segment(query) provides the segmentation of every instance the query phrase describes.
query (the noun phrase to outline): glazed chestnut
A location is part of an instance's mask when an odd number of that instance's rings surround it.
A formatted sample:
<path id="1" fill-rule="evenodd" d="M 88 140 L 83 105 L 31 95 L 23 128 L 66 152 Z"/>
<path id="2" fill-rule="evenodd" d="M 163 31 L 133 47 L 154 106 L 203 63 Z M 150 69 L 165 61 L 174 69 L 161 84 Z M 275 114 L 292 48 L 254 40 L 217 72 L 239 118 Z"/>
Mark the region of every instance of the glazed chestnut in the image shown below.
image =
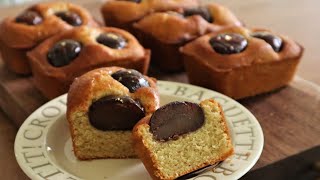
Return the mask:
<path id="1" fill-rule="evenodd" d="M 104 45 L 109 47 L 113 49 L 123 49 L 127 44 L 126 40 L 120 35 L 116 34 L 117 33 L 113 33 L 109 32 L 111 33 L 106 33 L 102 34 L 97 37 L 97 42 Z"/>
<path id="2" fill-rule="evenodd" d="M 274 51 L 277 52 L 281 51 L 282 45 L 283 43 L 281 38 L 268 32 L 264 32 L 263 31 L 259 32 L 255 32 L 251 34 L 253 37 L 257 38 L 262 39 L 266 42 L 271 45 Z"/>
<path id="3" fill-rule="evenodd" d="M 23 23 L 29 25 L 37 25 L 41 23 L 42 23 L 43 20 L 41 15 L 37 12 L 35 11 L 26 11 L 16 17 L 15 21 L 18 23 Z"/>
<path id="4" fill-rule="evenodd" d="M 197 104 L 189 102 L 180 102 L 176 101 L 163 106 L 154 112 L 150 119 L 150 130 L 156 140 L 161 141 L 167 141 L 172 139 L 176 139 L 180 136 L 187 133 L 192 132 L 200 128 L 204 123 L 204 113 L 201 107 Z"/>
<path id="5" fill-rule="evenodd" d="M 201 7 L 197 8 L 193 8 L 187 9 L 184 10 L 184 16 L 186 17 L 195 15 L 199 15 L 201 16 L 207 21 L 211 23 L 214 21 L 213 17 L 212 17 L 210 12 L 207 8 Z"/>
<path id="6" fill-rule="evenodd" d="M 81 44 L 78 42 L 74 40 L 68 39 L 57 42 L 51 49 L 50 49 L 47 55 L 48 60 L 51 65 L 57 67 L 61 67 L 67 65 L 73 61 L 79 54 L 81 50 Z"/>
<path id="7" fill-rule="evenodd" d="M 144 117 L 144 110 L 138 102 L 129 97 L 123 96 L 125 97 L 113 96 L 106 96 L 96 101 L 90 106 L 89 111 L 89 120 L 92 125 L 96 128 L 103 131 L 110 130 L 131 130 L 136 123 L 142 118 Z"/>
<path id="8" fill-rule="evenodd" d="M 120 70 L 116 72 L 115 72 L 111 75 L 114 79 L 118 81 L 122 84 L 128 88 L 131 93 L 135 92 L 138 89 L 142 87 L 150 87 L 149 83 L 141 73 L 137 71 L 132 69 L 127 69 L 129 70 Z"/>
<path id="9" fill-rule="evenodd" d="M 63 11 L 55 13 L 56 16 L 60 18 L 64 21 L 73 26 L 80 26 L 82 24 L 82 20 L 80 16 L 77 14 L 73 12 L 67 11 Z"/>
<path id="10" fill-rule="evenodd" d="M 248 42 L 247 41 L 242 35 L 234 33 L 228 33 L 224 34 L 220 34 L 210 39 L 209 42 L 211 46 L 217 53 L 224 54 L 233 54 L 242 52 L 247 46 Z"/>

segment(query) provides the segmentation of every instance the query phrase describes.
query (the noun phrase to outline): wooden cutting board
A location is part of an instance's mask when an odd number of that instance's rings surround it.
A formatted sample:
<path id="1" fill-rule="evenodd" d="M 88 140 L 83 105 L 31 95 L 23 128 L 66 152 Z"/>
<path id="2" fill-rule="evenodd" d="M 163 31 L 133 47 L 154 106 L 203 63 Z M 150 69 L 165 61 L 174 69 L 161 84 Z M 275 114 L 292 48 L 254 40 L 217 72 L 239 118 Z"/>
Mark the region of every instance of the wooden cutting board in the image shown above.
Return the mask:
<path id="1" fill-rule="evenodd" d="M 290 85 L 274 92 L 239 101 L 252 112 L 259 121 L 264 132 L 265 140 L 265 147 L 261 158 L 255 168 L 260 167 L 320 144 L 320 92 L 319 87 L 309 82 L 297 77 Z M 19 127 L 28 116 L 35 110 L 47 101 L 33 85 L 32 77 L 20 76 L 13 74 L 7 70 L 0 60 L 0 106 L 10 119 Z M 187 83 L 187 78 L 185 73 L 175 74 L 164 74 L 151 69 L 150 75 L 162 80 L 174 81 Z"/>

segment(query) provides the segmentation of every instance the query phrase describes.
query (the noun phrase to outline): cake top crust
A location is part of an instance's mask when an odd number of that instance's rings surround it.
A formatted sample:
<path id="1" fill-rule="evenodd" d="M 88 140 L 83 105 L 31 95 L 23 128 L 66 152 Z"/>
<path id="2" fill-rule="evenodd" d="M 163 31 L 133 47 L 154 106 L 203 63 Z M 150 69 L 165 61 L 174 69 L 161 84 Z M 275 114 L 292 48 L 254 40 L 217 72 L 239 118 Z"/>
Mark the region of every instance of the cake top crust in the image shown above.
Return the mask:
<path id="1" fill-rule="evenodd" d="M 153 13 L 141 19 L 141 20 L 134 24 L 134 27 L 148 34 L 162 42 L 167 43 L 171 43 L 173 44 L 187 42 L 198 37 L 207 33 L 212 32 L 218 31 L 232 26 L 241 26 L 242 24 L 235 16 L 233 13 L 223 6 L 215 3 L 211 3 L 204 6 L 197 6 L 190 8 L 185 8 L 178 11 L 173 11 L 159 12 Z"/>
<path id="2" fill-rule="evenodd" d="M 191 7 L 198 5 L 198 0 L 142 0 L 137 2 L 122 0 L 112 0 L 108 1 L 103 5 L 101 9 L 102 13 L 105 16 L 109 16 L 113 18 L 120 23 L 128 23 L 136 21 L 148 14 L 155 12 L 171 10 L 177 10 L 182 8 Z M 118 10 L 120 9 L 121 11 Z"/>

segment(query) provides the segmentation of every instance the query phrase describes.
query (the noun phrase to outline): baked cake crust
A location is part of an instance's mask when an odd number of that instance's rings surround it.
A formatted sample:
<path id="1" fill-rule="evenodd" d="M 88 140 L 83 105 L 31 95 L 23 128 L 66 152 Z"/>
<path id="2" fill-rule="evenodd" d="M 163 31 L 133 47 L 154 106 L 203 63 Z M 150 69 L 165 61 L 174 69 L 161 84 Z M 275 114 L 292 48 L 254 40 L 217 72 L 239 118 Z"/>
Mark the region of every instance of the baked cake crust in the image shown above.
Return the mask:
<path id="1" fill-rule="evenodd" d="M 107 26 L 113 26 L 123 28 L 128 30 L 132 23 L 140 19 L 146 15 L 155 12 L 170 10 L 177 10 L 183 8 L 192 7 L 198 5 L 198 0 L 142 0 L 138 3 L 127 1 L 111 0 L 108 1 L 102 6 L 101 11 Z M 118 10 L 121 9 L 121 11 Z"/>
<path id="2" fill-rule="evenodd" d="M 25 54 L 27 51 L 31 49 L 44 40 L 53 35 L 65 30 L 72 29 L 73 27 L 58 17 L 54 15 L 55 12 L 68 10 L 77 13 L 82 19 L 82 26 L 98 26 L 98 25 L 87 11 L 81 7 L 74 5 L 70 3 L 58 2 L 51 2 L 49 3 L 40 3 L 30 7 L 28 10 L 33 10 L 39 13 L 42 17 L 42 23 L 35 25 L 27 25 L 23 23 L 17 23 L 13 17 L 5 18 L 2 22 L 0 26 L 0 49 L 3 54 L 3 60 L 11 70 L 19 74 L 28 74 L 31 72 L 28 64 L 28 60 Z M 17 56 L 16 53 L 21 54 Z"/>
<path id="3" fill-rule="evenodd" d="M 265 29 L 254 29 L 250 30 L 243 27 L 234 27 L 217 32 L 208 34 L 201 37 L 186 45 L 180 49 L 184 56 L 184 60 L 190 83 L 202 86 L 216 90 L 236 99 L 239 99 L 270 91 L 276 89 L 289 83 L 292 79 L 295 73 L 296 69 L 304 50 L 302 46 L 285 36 L 277 35 L 282 38 L 283 44 L 281 52 L 275 52 L 271 46 L 262 39 L 255 38 L 250 35 L 253 32 L 263 31 L 264 32 L 271 32 Z M 244 36 L 248 40 L 248 45 L 244 51 L 240 53 L 227 55 L 215 52 L 209 43 L 210 38 L 221 33 L 238 33 Z"/>
<path id="4" fill-rule="evenodd" d="M 71 83 L 75 77 L 79 76 L 88 71 L 99 67 L 112 66 L 119 66 L 131 69 L 135 69 L 145 74 L 147 71 L 149 64 L 150 51 L 143 48 L 135 38 L 129 33 L 121 29 L 104 27 L 104 28 L 79 27 L 52 37 L 48 39 L 32 51 L 28 52 L 28 56 L 30 59 L 35 85 L 46 97 L 53 98 L 67 92 Z M 55 67 L 50 64 L 47 59 L 47 54 L 50 48 L 57 42 L 64 39 L 72 39 L 78 41 L 82 44 L 82 49 L 79 55 L 68 65 L 61 67 Z M 111 32 L 119 34 L 126 39 L 127 46 L 122 49 L 113 49 L 97 42 L 96 39 L 99 35 L 107 32 Z"/>
<path id="5" fill-rule="evenodd" d="M 103 136 L 110 132 L 102 131 L 95 128 L 89 124 L 88 113 L 90 105 L 96 100 L 109 95 L 128 96 L 134 99 L 139 101 L 145 110 L 145 114 L 147 115 L 155 111 L 159 106 L 159 95 L 156 86 L 156 79 L 144 76 L 149 83 L 150 87 L 142 87 L 133 93 L 130 93 L 128 88 L 123 85 L 119 82 L 111 77 L 110 75 L 115 72 L 121 70 L 125 70 L 124 68 L 118 67 L 107 67 L 93 70 L 75 79 L 70 88 L 67 99 L 67 118 L 73 142 L 74 151 L 76 156 L 81 160 L 103 158 L 108 158 L 108 156 L 92 156 L 86 155 L 78 149 L 77 142 L 82 137 L 79 137 L 79 132 L 83 129 L 77 129 L 75 126 L 76 123 L 81 123 L 86 125 L 87 131 L 91 132 L 95 134 Z M 121 158 L 136 157 L 133 149 L 131 148 L 129 156 L 123 155 L 111 158 Z M 123 135 L 131 136 L 131 131 L 118 131 L 120 133 L 127 133 Z M 129 142 L 128 146 L 131 147 L 131 142 Z M 131 137 L 128 137 L 129 141 L 131 141 Z M 84 121 L 81 121 L 81 118 L 84 118 Z M 122 143 L 120 142 L 116 142 L 117 144 Z M 112 133 L 117 131 L 111 131 Z"/>
<path id="6" fill-rule="evenodd" d="M 133 129 L 133 137 L 134 147 L 138 156 L 141 160 L 152 178 L 152 179 L 157 180 L 165 180 L 174 179 L 178 177 L 192 172 L 196 170 L 206 166 L 211 165 L 224 160 L 235 152 L 232 146 L 230 132 L 228 127 L 226 121 L 222 108 L 217 102 L 212 99 L 201 101 L 200 105 L 204 105 L 210 103 L 214 104 L 219 110 L 221 117 L 220 122 L 222 125 L 223 132 L 227 135 L 227 143 L 230 148 L 217 159 L 208 159 L 208 161 L 196 166 L 189 169 L 189 171 L 182 172 L 182 173 L 169 178 L 164 174 L 159 169 L 161 165 L 157 163 L 155 156 L 152 152 L 152 150 L 147 147 L 146 143 L 147 143 L 144 139 L 145 134 L 142 134 L 140 130 L 143 129 L 150 129 L 149 121 L 150 122 L 151 115 L 147 116 L 138 122 Z"/>
<path id="7" fill-rule="evenodd" d="M 170 11 L 153 13 L 145 17 L 138 22 L 134 23 L 134 27 L 138 29 L 144 33 L 149 35 L 155 38 L 164 43 L 169 44 L 174 44 L 187 42 L 200 36 L 210 32 L 215 32 L 228 27 L 233 26 L 241 26 L 241 23 L 230 10 L 225 7 L 215 3 L 210 3 L 205 6 L 209 11 L 212 17 L 214 17 L 214 22 L 212 23 L 208 22 L 199 15 L 195 15 L 187 17 L 184 17 L 177 12 Z"/>
<path id="8" fill-rule="evenodd" d="M 0 50 L 2 59 L 4 62 L 7 68 L 13 72 L 17 73 L 18 74 L 27 75 L 31 73 L 31 71 L 28 59 L 26 55 L 26 51 L 29 51 L 26 49 L 19 49 L 11 48 L 7 46 L 0 40 Z"/>

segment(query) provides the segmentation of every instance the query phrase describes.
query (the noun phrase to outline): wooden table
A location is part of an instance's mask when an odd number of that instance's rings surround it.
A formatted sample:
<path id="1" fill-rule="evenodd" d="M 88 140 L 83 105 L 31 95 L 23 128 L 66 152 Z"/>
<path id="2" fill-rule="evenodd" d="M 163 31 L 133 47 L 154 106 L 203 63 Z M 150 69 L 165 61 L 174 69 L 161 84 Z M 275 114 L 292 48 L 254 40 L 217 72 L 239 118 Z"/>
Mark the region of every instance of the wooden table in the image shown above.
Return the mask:
<path id="1" fill-rule="evenodd" d="M 265 137 L 265 146 L 262 155 L 254 169 L 259 168 L 312 147 L 320 144 L 320 89 L 318 85 L 320 82 L 320 77 L 317 72 L 320 64 L 318 60 L 317 50 L 320 45 L 318 32 L 320 32 L 320 24 L 315 22 L 314 19 L 320 16 L 318 9 L 320 2 L 316 0 L 299 1 L 297 0 L 284 0 L 280 1 L 268 0 L 249 0 L 245 1 L 231 0 L 226 2 L 221 0 L 217 0 L 231 9 L 249 26 L 269 27 L 274 30 L 288 35 L 305 46 L 306 52 L 299 69 L 298 74 L 301 78 L 296 78 L 290 86 L 281 89 L 275 92 L 240 101 L 244 105 L 257 117 L 263 129 Z M 0 131 L 1 135 L 0 140 L 0 170 L 1 178 L 8 179 L 28 179 L 19 168 L 14 158 L 13 149 L 14 138 L 18 127 L 31 112 L 46 101 L 34 87 L 30 78 L 17 76 L 7 71 L 0 62 L 0 97 L 1 110 L 0 113 Z M 187 81 L 185 74 L 176 74 L 170 75 L 159 73 L 154 73 L 155 76 L 161 79 L 184 82 Z M 25 6 L 19 6 L 2 9 L 0 9 L 0 18 L 9 15 L 14 15 L 21 11 Z M 97 3 L 81 1 L 76 1 L 92 11 L 97 18 L 100 19 L 99 11 L 93 11 L 97 7 Z M 4 96 L 8 92 L 13 96 Z M 316 84 L 311 83 L 309 81 L 315 82 Z"/>

